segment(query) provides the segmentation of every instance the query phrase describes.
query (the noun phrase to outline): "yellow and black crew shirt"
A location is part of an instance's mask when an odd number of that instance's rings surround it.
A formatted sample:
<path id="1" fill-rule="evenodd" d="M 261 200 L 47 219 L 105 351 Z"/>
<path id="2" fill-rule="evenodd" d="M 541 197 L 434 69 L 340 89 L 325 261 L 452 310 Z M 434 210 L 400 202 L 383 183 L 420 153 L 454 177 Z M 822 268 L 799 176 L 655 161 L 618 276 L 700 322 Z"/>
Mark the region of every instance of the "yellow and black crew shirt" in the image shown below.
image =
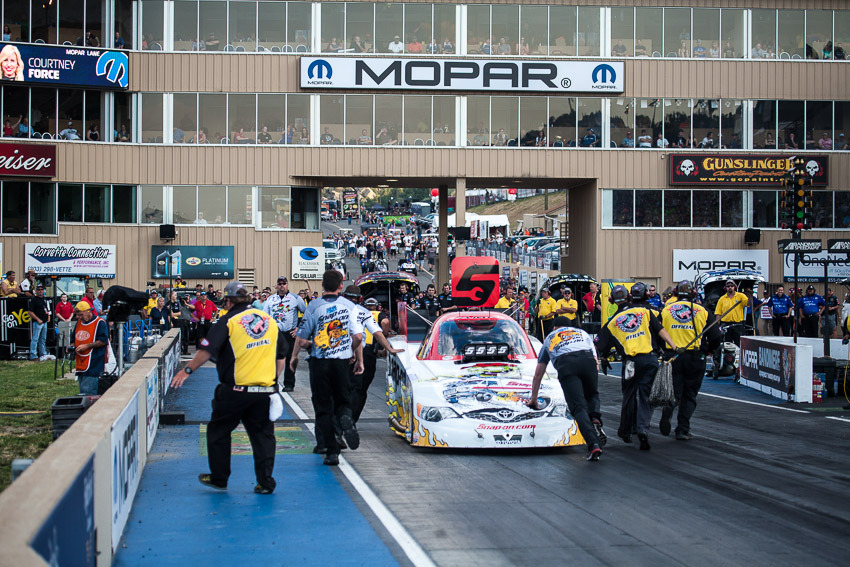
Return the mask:
<path id="1" fill-rule="evenodd" d="M 709 312 L 703 307 L 688 300 L 682 300 L 666 304 L 662 312 L 661 319 L 662 326 L 669 333 L 675 344 L 683 346 L 687 345 L 702 333 L 709 319 Z M 699 350 L 701 341 L 695 341 L 687 350 Z M 665 344 L 665 348 L 669 349 L 669 345 Z"/>
<path id="2" fill-rule="evenodd" d="M 276 367 L 277 344 L 279 331 L 276 323 L 269 314 L 254 308 L 248 303 L 237 305 L 213 325 L 206 338 L 202 340 L 199 348 L 208 352 L 216 359 L 216 367 L 220 382 L 227 385 L 246 386 L 271 386 L 275 384 L 277 376 Z"/>
<path id="3" fill-rule="evenodd" d="M 542 320 L 548 320 L 555 317 L 554 311 L 557 309 L 557 301 L 550 296 L 546 298 L 540 298 L 537 303 L 538 307 L 538 318 Z"/>
<path id="4" fill-rule="evenodd" d="M 601 356 L 606 356 L 611 347 L 615 347 L 622 355 L 629 356 L 651 353 L 653 349 L 653 336 L 657 335 L 663 328 L 651 309 L 641 306 L 629 306 L 619 311 L 603 325 L 596 339 L 597 349 Z"/>
<path id="5" fill-rule="evenodd" d="M 748 302 L 748 297 L 744 294 L 740 292 L 736 292 L 732 298 L 725 294 L 718 300 L 715 310 L 715 315 L 720 316 L 735 305 L 736 302 L 740 301 L 739 305 L 724 317 L 720 320 L 724 322 L 739 323 L 743 321 Z"/>
<path id="6" fill-rule="evenodd" d="M 569 299 L 561 298 L 557 303 L 556 309 L 567 308 L 573 308 L 578 310 L 578 304 L 577 300 L 573 299 Z M 568 312 L 559 314 L 571 320 L 575 320 L 577 316 L 577 311 L 572 313 Z"/>

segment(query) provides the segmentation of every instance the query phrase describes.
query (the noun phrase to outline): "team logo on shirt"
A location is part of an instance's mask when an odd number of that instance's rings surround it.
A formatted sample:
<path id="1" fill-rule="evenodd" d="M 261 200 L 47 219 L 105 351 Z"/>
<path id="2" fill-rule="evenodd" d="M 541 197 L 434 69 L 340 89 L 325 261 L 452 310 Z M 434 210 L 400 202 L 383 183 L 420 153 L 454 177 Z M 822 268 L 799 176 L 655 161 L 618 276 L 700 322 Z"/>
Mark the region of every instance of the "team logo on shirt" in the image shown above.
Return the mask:
<path id="1" fill-rule="evenodd" d="M 694 319 L 694 314 L 689 305 L 676 304 L 669 306 L 668 311 L 672 318 L 678 323 L 689 323 Z"/>
<path id="2" fill-rule="evenodd" d="M 549 346 L 549 351 L 553 352 L 557 346 L 563 343 L 565 346 L 574 343 L 579 342 L 583 340 L 582 334 L 573 329 L 566 328 L 559 331 L 553 336 Z"/>
<path id="3" fill-rule="evenodd" d="M 314 340 L 316 346 L 327 349 L 333 349 L 340 345 L 345 339 L 348 334 L 339 319 L 334 319 L 327 324 L 316 336 Z"/>
<path id="4" fill-rule="evenodd" d="M 614 323 L 620 331 L 627 333 L 631 333 L 639 329 L 641 326 L 644 314 L 639 312 L 625 312 L 615 319 Z"/>
<path id="5" fill-rule="evenodd" d="M 265 335 L 269 327 L 269 319 L 261 316 L 255 313 L 248 313 L 241 317 L 240 322 L 247 334 L 253 339 L 257 339 Z"/>

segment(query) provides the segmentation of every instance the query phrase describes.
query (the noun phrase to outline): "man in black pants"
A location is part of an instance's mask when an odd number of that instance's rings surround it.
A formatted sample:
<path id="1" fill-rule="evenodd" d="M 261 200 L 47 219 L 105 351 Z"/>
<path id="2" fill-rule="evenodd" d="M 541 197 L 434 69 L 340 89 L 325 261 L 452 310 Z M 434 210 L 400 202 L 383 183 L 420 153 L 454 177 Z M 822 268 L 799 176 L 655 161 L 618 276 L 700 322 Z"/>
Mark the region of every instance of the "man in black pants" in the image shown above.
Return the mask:
<path id="1" fill-rule="evenodd" d="M 551 361 L 557 370 L 560 383 L 571 414 L 575 420 L 588 448 L 587 461 L 598 461 L 602 453 L 601 446 L 607 442 L 607 437 L 602 428 L 598 387 L 598 364 L 592 338 L 583 330 L 571 327 L 576 322 L 563 316 L 556 317 L 553 324 L 554 330 L 546 338 L 540 352 L 533 380 L 531 395 L 526 405 L 534 409 L 539 409 L 538 400 L 540 385 L 548 363 Z"/>
<path id="2" fill-rule="evenodd" d="M 288 279 L 281 275 L 277 281 L 277 294 L 271 295 L 263 304 L 263 311 L 271 315 L 278 325 L 280 335 L 278 359 L 282 362 L 278 363 L 278 376 L 283 371 L 283 392 L 290 392 L 294 390 L 295 384 L 295 374 L 288 368 L 295 341 L 295 334 L 299 322 L 298 313 L 306 313 L 307 305 L 302 297 L 289 291 Z"/>

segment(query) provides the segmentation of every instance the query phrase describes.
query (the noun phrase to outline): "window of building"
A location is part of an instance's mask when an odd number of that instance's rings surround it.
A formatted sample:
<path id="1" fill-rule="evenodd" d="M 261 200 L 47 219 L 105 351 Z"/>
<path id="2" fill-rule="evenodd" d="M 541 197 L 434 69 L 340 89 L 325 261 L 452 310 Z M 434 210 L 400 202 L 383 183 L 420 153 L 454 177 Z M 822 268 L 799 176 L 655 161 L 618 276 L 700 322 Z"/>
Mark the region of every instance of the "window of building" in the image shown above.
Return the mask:
<path id="1" fill-rule="evenodd" d="M 815 228 L 833 228 L 833 192 L 829 191 L 814 191 L 812 200 L 813 204 L 812 211 L 812 226 Z"/>
<path id="2" fill-rule="evenodd" d="M 83 186 L 74 184 L 58 184 L 58 220 L 61 222 L 83 222 Z"/>
<path id="3" fill-rule="evenodd" d="M 491 51 L 490 24 L 490 5 L 469 5 L 467 8 L 467 53 L 471 55 L 490 55 Z"/>
<path id="4" fill-rule="evenodd" d="M 198 95 L 198 128 L 194 133 L 192 143 L 201 144 L 213 144 L 220 143 L 227 135 L 227 94 L 202 94 Z"/>
<path id="5" fill-rule="evenodd" d="M 303 94 L 287 94 L 287 126 L 288 130 L 284 143 L 305 143 L 309 143 L 309 134 L 310 124 L 309 120 L 311 95 Z M 307 142 L 303 136 L 307 134 Z"/>
<path id="6" fill-rule="evenodd" d="M 322 52 L 331 53 L 337 53 L 344 49 L 345 19 L 345 5 L 342 3 L 323 3 L 321 7 L 321 48 Z"/>
<path id="7" fill-rule="evenodd" d="M 55 196 L 56 188 L 56 184 L 52 183 L 31 182 L 29 186 L 30 193 L 29 198 L 30 224 L 29 229 L 31 233 L 40 234 L 57 234 L 56 213 L 56 200 Z"/>
<path id="8" fill-rule="evenodd" d="M 572 56 L 576 55 L 576 45 L 578 30 L 578 14 L 576 6 L 550 6 L 549 15 L 548 55 L 556 56 Z"/>
<path id="9" fill-rule="evenodd" d="M 30 15 L 31 21 L 31 41 L 52 44 L 57 44 L 57 30 L 56 26 L 57 20 L 58 2 L 42 2 L 40 6 L 32 6 Z"/>
<path id="10" fill-rule="evenodd" d="M 664 53 L 663 48 L 663 8 L 651 8 L 637 7 L 635 14 L 635 47 L 634 52 L 635 56 L 639 57 L 643 56 L 662 57 Z"/>
<path id="11" fill-rule="evenodd" d="M 577 98 L 577 104 L 578 130 L 577 137 L 578 145 L 582 147 L 591 148 L 597 148 L 601 147 L 602 141 L 602 117 L 601 106 L 602 100 L 598 98 Z"/>
<path id="12" fill-rule="evenodd" d="M 534 134 L 534 139 L 538 147 L 544 147 L 551 146 L 556 138 L 550 133 L 547 105 L 547 100 L 542 97 L 519 97 L 519 132 L 520 142 L 523 143 Z M 508 122 L 507 126 L 513 129 L 512 137 L 516 137 L 517 132 L 515 123 Z M 506 118 L 510 121 L 515 120 L 516 115 L 506 111 Z M 491 133 L 491 139 L 495 138 L 499 133 L 494 124 Z M 499 115 L 494 105 L 493 110 L 493 117 L 494 123 Z"/>
<path id="13" fill-rule="evenodd" d="M 140 193 L 141 213 L 140 222 L 143 224 L 163 224 L 164 218 L 163 214 L 164 208 L 164 202 L 163 187 L 158 185 L 144 185 L 139 188 Z"/>
<path id="14" fill-rule="evenodd" d="M 172 189 L 172 202 L 173 220 L 174 224 L 194 224 L 197 218 L 196 212 L 197 200 L 197 188 L 194 186 L 174 186 Z"/>
<path id="15" fill-rule="evenodd" d="M 112 223 L 137 223 L 137 218 L 136 206 L 137 208 L 136 187 L 129 185 L 112 185 Z"/>
<path id="16" fill-rule="evenodd" d="M 663 102 L 662 99 L 636 99 L 635 102 L 635 146 L 639 148 L 653 148 L 657 137 L 662 134 L 662 120 L 664 116 Z"/>
<path id="17" fill-rule="evenodd" d="M 193 224 L 207 224 L 220 225 L 225 223 L 227 202 L 227 186 L 199 186 L 197 189 L 197 210 L 196 217 Z"/>
<path id="18" fill-rule="evenodd" d="M 426 96 L 413 95 L 404 97 L 404 133 L 402 139 L 403 145 L 410 145 L 419 146 L 430 145 L 432 138 L 433 129 L 431 124 L 432 114 L 432 97 Z M 487 127 L 486 116 L 483 128 Z"/>
<path id="19" fill-rule="evenodd" d="M 573 97 L 554 97 L 549 100 L 549 114 L 551 117 L 549 127 L 549 134 L 556 141 L 560 135 L 565 147 L 574 147 L 578 145 L 577 136 L 577 99 Z"/>
<path id="20" fill-rule="evenodd" d="M 174 16 L 173 31 L 173 49 L 176 51 L 197 51 L 199 48 L 197 39 L 198 37 L 198 4 L 197 0 L 174 0 L 173 5 Z"/>
<path id="21" fill-rule="evenodd" d="M 614 190 L 610 192 L 612 195 L 612 205 L 611 209 L 612 213 L 611 226 L 630 227 L 634 227 L 634 192 L 631 190 Z"/>
<path id="22" fill-rule="evenodd" d="M 228 114 L 228 128 L 225 132 L 231 143 L 240 144 L 252 144 L 257 142 L 257 132 L 258 130 L 256 122 L 257 112 L 257 95 L 251 94 L 231 94 L 227 96 Z"/>
<path id="23" fill-rule="evenodd" d="M 777 191 L 752 191 L 751 221 L 749 226 L 756 228 L 775 228 L 778 226 L 777 219 Z"/>
<path id="24" fill-rule="evenodd" d="M 454 146 L 458 145 L 455 135 L 455 124 L 456 114 L 455 97 L 451 96 L 433 96 L 431 99 L 433 106 L 432 114 L 433 118 L 434 138 L 437 146 Z"/>
<path id="25" fill-rule="evenodd" d="M 744 193 L 740 191 L 723 190 L 721 193 L 720 226 L 724 228 L 743 228 L 743 197 Z"/>
<path id="26" fill-rule="evenodd" d="M 850 191 L 838 191 L 834 193 L 835 219 L 835 228 L 850 228 Z"/>
<path id="27" fill-rule="evenodd" d="M 253 192 L 252 187 L 227 186 L 227 215 L 226 219 L 229 224 L 242 225 L 249 225 L 253 224 Z"/>
<path id="28" fill-rule="evenodd" d="M 662 208 L 663 192 L 660 190 L 635 190 L 635 227 L 654 227 L 658 228 L 663 226 L 662 219 Z"/>
<path id="29" fill-rule="evenodd" d="M 687 190 L 666 190 L 663 195 L 664 205 L 664 227 L 691 227 L 691 191 Z"/>
<path id="30" fill-rule="evenodd" d="M 311 34 L 312 22 L 312 3 L 308 2 L 287 2 L 287 47 L 297 53 L 311 51 L 311 44 L 312 38 Z"/>
<path id="31" fill-rule="evenodd" d="M 271 51 L 275 47 L 283 52 L 287 46 L 287 2 L 262 1 L 257 3 L 257 38 L 260 45 Z M 293 51 L 295 46 L 288 48 Z"/>
<path id="32" fill-rule="evenodd" d="M 804 39 L 805 35 L 805 12 L 802 10 L 778 10 L 778 31 L 777 56 L 781 59 L 800 59 L 804 57 L 806 52 Z"/>
<path id="33" fill-rule="evenodd" d="M 136 3 L 134 0 L 114 0 L 114 25 L 113 36 L 109 38 L 109 41 L 104 41 L 104 46 L 127 49 L 134 49 L 135 45 L 133 34 L 133 17 L 134 7 Z M 65 2 L 61 0 L 61 14 L 63 19 L 66 9 Z"/>
<path id="34" fill-rule="evenodd" d="M 316 188 L 296 187 L 291 189 L 292 199 L 291 220 L 293 229 L 310 230 L 319 230 L 320 189 Z"/>
<path id="35" fill-rule="evenodd" d="M 690 148 L 696 147 L 697 141 L 694 140 L 692 125 L 692 99 L 666 99 L 663 101 L 664 113 L 664 135 L 671 147 Z"/>
<path id="36" fill-rule="evenodd" d="M 735 149 L 743 149 L 743 102 L 740 100 L 722 100 L 720 103 L 720 145 L 722 148 Z"/>
<path id="37" fill-rule="evenodd" d="M 777 105 L 775 100 L 764 100 L 762 101 L 754 101 L 753 110 L 753 140 L 752 144 L 754 149 L 776 149 L 779 143 L 781 148 L 784 141 L 779 142 L 776 129 L 777 119 Z"/>
<path id="38" fill-rule="evenodd" d="M 291 229 L 291 208 L 290 187 L 259 187 L 259 228 L 270 229 Z"/>
<path id="39" fill-rule="evenodd" d="M 756 59 L 772 59 L 776 57 L 776 34 L 777 30 L 776 9 L 754 9 L 751 13 L 751 25 L 752 31 L 751 58 Z"/>
<path id="40" fill-rule="evenodd" d="M 83 195 L 83 222 L 88 223 L 108 223 L 111 219 L 111 195 L 110 186 L 106 185 L 85 184 Z"/>
<path id="41" fill-rule="evenodd" d="M 729 9 L 725 8 L 721 10 L 721 57 L 729 59 L 744 58 L 746 51 L 746 46 L 745 39 L 747 10 L 741 9 Z"/>
<path id="42" fill-rule="evenodd" d="M 610 7 L 611 27 L 611 57 L 630 57 L 634 56 L 634 43 L 635 9 L 632 7 Z"/>
<path id="43" fill-rule="evenodd" d="M 849 55 L 846 50 L 850 49 L 850 10 L 839 10 L 834 12 L 834 26 L 835 40 L 832 58 L 836 60 L 847 60 Z"/>
<path id="44" fill-rule="evenodd" d="M 345 139 L 347 145 L 358 145 L 369 146 L 373 145 L 373 95 L 346 95 L 346 99 L 345 103 L 346 111 Z"/>
<path id="45" fill-rule="evenodd" d="M 59 5 L 59 18 L 58 41 L 61 45 L 68 41 L 71 45 L 82 45 L 84 36 L 85 0 L 61 0 L 61 5 Z M 17 2 L 20 4 L 25 4 L 25 2 Z M 57 4 L 56 0 L 52 4 Z"/>
<path id="46" fill-rule="evenodd" d="M 374 49 L 375 53 L 391 53 L 390 44 L 397 43 L 403 45 L 403 39 L 404 31 L 403 27 L 404 11 L 404 4 L 400 3 L 376 3 L 376 10 L 375 42 Z M 394 45 L 392 49 L 398 49 Z"/>
<path id="47" fill-rule="evenodd" d="M 691 12 L 690 8 L 664 8 L 664 50 L 663 52 L 666 57 L 672 57 L 687 58 L 692 56 L 691 33 Z"/>
<path id="48" fill-rule="evenodd" d="M 374 40 L 374 15 L 375 5 L 371 3 L 346 3 L 346 47 L 349 53 L 357 54 L 370 52 L 371 46 Z"/>
<path id="49" fill-rule="evenodd" d="M 634 123 L 635 114 L 634 109 L 635 100 L 628 98 L 618 98 L 611 101 L 609 114 L 610 116 L 610 123 L 609 127 L 611 143 L 611 147 L 635 148 Z"/>
<path id="50" fill-rule="evenodd" d="M 139 3 L 141 7 L 141 20 L 140 24 L 141 32 L 141 50 L 149 50 L 161 51 L 165 48 L 164 41 L 164 10 L 165 2 L 161 1 L 145 1 Z M 183 2 L 175 2 L 175 26 L 183 26 L 183 23 L 177 17 L 183 13 L 177 11 L 179 5 L 182 10 L 189 3 Z"/>
<path id="51" fill-rule="evenodd" d="M 600 8 L 595 6 L 579 6 L 577 17 L 578 21 L 577 26 L 578 29 L 575 42 L 579 56 L 599 56 L 601 52 L 600 27 Z"/>
<path id="52" fill-rule="evenodd" d="M 425 48 L 431 43 L 432 22 L 431 5 L 427 4 L 405 3 L 404 20 L 405 32 L 402 40 L 405 44 L 404 49 L 405 53 L 420 54 L 426 53 Z"/>
<path id="53" fill-rule="evenodd" d="M 457 52 L 455 42 L 457 26 L 456 9 L 455 5 L 451 4 L 434 4 L 433 7 L 433 32 L 434 42 L 439 46 L 439 53 L 446 54 L 453 54 Z M 540 28 L 545 30 L 545 24 Z"/>
<path id="54" fill-rule="evenodd" d="M 850 101 L 835 101 L 834 110 L 834 131 L 835 135 L 833 149 L 837 150 L 846 151 L 850 150 Z"/>
<path id="55" fill-rule="evenodd" d="M 519 6 L 513 5 L 494 5 L 492 9 L 492 42 L 493 46 L 492 51 L 492 55 L 519 55 L 516 48 L 519 38 Z"/>
<path id="56" fill-rule="evenodd" d="M 344 95 L 325 95 L 320 97 L 320 128 L 319 143 L 323 145 L 341 144 L 345 136 L 344 121 Z M 306 125 L 299 128 L 298 124 L 295 124 L 296 132 L 295 143 L 299 143 L 298 138 L 306 128 Z"/>
<path id="57" fill-rule="evenodd" d="M 113 141 L 118 142 L 130 142 L 134 141 L 133 134 L 133 123 L 131 97 L 131 93 L 120 92 L 112 93 L 114 112 L 114 125 L 111 133 Z"/>
<path id="58" fill-rule="evenodd" d="M 228 29 L 227 42 L 224 41 L 224 35 L 220 39 L 220 49 L 224 49 L 227 44 L 232 45 L 235 49 L 240 46 L 247 51 L 255 51 L 261 43 L 258 43 L 257 28 L 257 2 L 229 2 Z M 283 22 L 279 21 L 277 26 L 278 30 L 283 28 Z"/>
<path id="59" fill-rule="evenodd" d="M 173 110 L 173 132 L 172 136 L 174 144 L 193 143 L 197 130 L 197 94 L 191 93 L 175 93 L 172 100 Z"/>
<path id="60" fill-rule="evenodd" d="M 805 10 L 806 36 L 806 59 L 832 59 L 833 49 L 833 12 L 829 10 Z"/>
<path id="61" fill-rule="evenodd" d="M 376 118 L 374 143 L 375 145 L 388 146 L 397 145 L 399 142 L 399 136 L 402 126 L 403 106 L 403 97 L 388 95 L 376 95 L 375 100 L 375 108 L 380 110 L 379 114 Z"/>
<path id="62" fill-rule="evenodd" d="M 223 50 L 226 44 L 227 32 L 227 4 L 224 2 L 209 2 L 203 1 L 199 3 L 199 15 L 198 40 L 197 49 L 192 49 L 199 51 L 219 51 Z"/>
<path id="63" fill-rule="evenodd" d="M 805 134 L 804 122 L 805 114 L 805 101 L 793 101 L 783 100 L 778 102 L 778 134 L 781 140 L 776 140 L 780 147 L 791 150 L 804 148 L 804 142 L 800 137 Z"/>
<path id="64" fill-rule="evenodd" d="M 720 192 L 716 190 L 696 190 L 692 192 L 693 208 L 693 228 L 715 228 L 720 226 L 719 219 L 719 196 Z"/>
<path id="65" fill-rule="evenodd" d="M 2 203 L 0 203 L 0 221 L 2 221 L 2 232 L 15 234 L 18 233 L 28 233 L 29 231 L 27 210 L 29 205 L 29 190 L 27 182 L 17 182 L 7 181 L 2 183 Z"/>
<path id="66" fill-rule="evenodd" d="M 83 102 L 83 91 L 76 91 L 79 98 L 79 105 L 76 113 L 63 116 L 61 122 L 57 122 L 56 117 L 57 91 L 53 89 L 45 89 L 33 88 L 30 94 L 30 102 L 33 120 L 32 124 L 33 134 L 36 138 L 45 133 L 55 136 L 58 132 L 72 127 L 78 132 L 85 131 L 82 127 Z"/>
<path id="67" fill-rule="evenodd" d="M 832 101 L 806 101 L 806 132 L 805 149 L 814 150 L 832 150 L 834 141 L 832 128 L 833 126 L 833 105 Z"/>
<path id="68" fill-rule="evenodd" d="M 257 143 L 285 143 L 286 121 L 286 95 L 282 94 L 259 94 L 257 97 L 257 108 L 258 128 L 262 132 L 265 127 L 272 141 L 265 141 L 267 137 L 258 133 Z"/>
<path id="69" fill-rule="evenodd" d="M 693 57 L 698 58 L 720 58 L 720 9 L 695 8 L 693 11 L 693 32 L 691 52 Z"/>
<path id="70" fill-rule="evenodd" d="M 160 93 L 140 93 L 141 123 L 141 134 L 143 142 L 148 143 L 163 143 L 163 95 Z"/>

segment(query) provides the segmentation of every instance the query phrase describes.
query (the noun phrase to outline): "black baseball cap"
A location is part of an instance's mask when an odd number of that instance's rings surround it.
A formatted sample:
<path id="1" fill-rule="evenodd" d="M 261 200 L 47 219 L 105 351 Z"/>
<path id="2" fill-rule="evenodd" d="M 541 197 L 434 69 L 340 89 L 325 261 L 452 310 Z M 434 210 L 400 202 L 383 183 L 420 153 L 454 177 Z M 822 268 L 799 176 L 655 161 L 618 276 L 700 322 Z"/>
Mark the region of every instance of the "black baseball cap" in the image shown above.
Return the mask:
<path id="1" fill-rule="evenodd" d="M 288 279 L 284 276 L 280 276 L 277 280 L 277 283 L 288 283 Z"/>
<path id="2" fill-rule="evenodd" d="M 810 290 L 815 290 L 815 286 L 810 284 L 810 285 L 807 286 L 807 291 Z"/>

